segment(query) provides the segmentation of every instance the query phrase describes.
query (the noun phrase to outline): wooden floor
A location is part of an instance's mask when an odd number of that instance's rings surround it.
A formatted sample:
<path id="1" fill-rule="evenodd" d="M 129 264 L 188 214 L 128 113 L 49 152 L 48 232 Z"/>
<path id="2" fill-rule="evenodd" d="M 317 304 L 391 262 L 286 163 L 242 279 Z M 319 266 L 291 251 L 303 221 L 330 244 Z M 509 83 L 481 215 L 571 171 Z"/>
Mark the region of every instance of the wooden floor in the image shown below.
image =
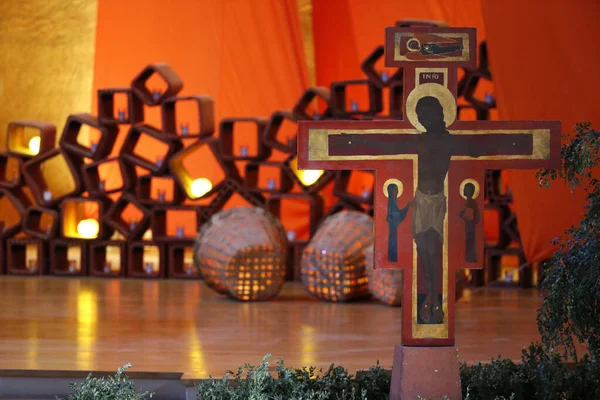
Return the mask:
<path id="1" fill-rule="evenodd" d="M 354 372 L 375 364 L 378 359 L 386 368 L 391 366 L 394 345 L 400 342 L 401 310 L 376 303 L 335 304 L 318 301 L 308 296 L 297 283 L 287 283 L 277 301 L 261 303 L 240 303 L 216 294 L 199 281 L 163 281 L 5 277 L 0 277 L 0 369 L 77 370 L 113 370 L 130 361 L 133 365 L 132 371 L 183 372 L 185 378 L 201 378 L 209 375 L 222 376 L 225 369 L 234 369 L 245 362 L 258 363 L 264 354 L 272 353 L 275 358 L 283 357 L 287 365 L 297 367 L 305 365 L 326 366 L 331 362 L 340 363 Z M 467 292 L 457 306 L 457 342 L 460 358 L 469 361 L 488 360 L 499 355 L 518 359 L 522 347 L 538 336 L 535 322 L 536 310 L 540 304 L 539 292 L 532 290 L 504 289 L 480 289 Z"/>

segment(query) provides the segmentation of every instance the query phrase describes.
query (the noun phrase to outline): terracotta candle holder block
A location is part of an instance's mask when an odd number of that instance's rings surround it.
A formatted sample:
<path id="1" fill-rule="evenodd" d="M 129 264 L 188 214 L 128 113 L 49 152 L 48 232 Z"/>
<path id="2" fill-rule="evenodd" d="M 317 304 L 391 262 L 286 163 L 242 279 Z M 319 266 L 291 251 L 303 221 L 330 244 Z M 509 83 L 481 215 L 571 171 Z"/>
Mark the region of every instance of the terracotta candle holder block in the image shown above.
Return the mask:
<path id="1" fill-rule="evenodd" d="M 270 147 L 285 153 L 295 153 L 297 149 L 297 119 L 292 111 L 276 111 L 271 116 L 264 131 L 264 135 L 263 139 L 265 144 Z"/>
<path id="2" fill-rule="evenodd" d="M 13 236 L 21 230 L 22 222 L 28 206 L 30 205 L 29 199 L 19 190 L 15 190 L 11 191 L 7 189 L 0 188 L 0 206 L 3 211 L 0 215 L 0 239 L 5 239 Z"/>
<path id="3" fill-rule="evenodd" d="M 296 155 L 291 155 L 285 162 L 286 170 L 293 181 L 297 183 L 305 193 L 317 193 L 335 178 L 335 174 L 334 171 L 320 170 L 298 170 L 298 159 Z"/>
<path id="4" fill-rule="evenodd" d="M 334 183 L 333 194 L 341 199 L 347 200 L 353 203 L 364 204 L 372 204 L 373 202 L 375 178 L 373 171 L 361 171 L 343 170 L 341 171 L 337 171 Z"/>
<path id="5" fill-rule="evenodd" d="M 226 181 L 226 182 L 221 189 L 205 209 L 205 214 L 203 218 L 201 218 L 203 222 L 208 220 L 211 216 L 220 211 L 225 207 L 228 202 L 233 200 L 237 195 L 245 202 L 247 206 L 251 206 L 265 208 L 265 199 L 259 194 L 249 192 L 236 180 L 231 179 Z"/>
<path id="6" fill-rule="evenodd" d="M 306 238 L 301 238 L 291 231 L 286 231 L 288 242 L 293 244 L 297 242 L 304 242 L 315 233 L 318 225 L 322 218 L 324 211 L 324 202 L 322 197 L 317 194 L 289 193 L 283 194 L 275 194 L 266 199 L 266 209 L 279 219 L 286 213 L 284 209 L 290 202 L 302 202 L 306 203 L 309 226 L 309 236 Z"/>
<path id="7" fill-rule="evenodd" d="M 320 87 L 314 87 L 306 90 L 293 108 L 293 115 L 299 120 L 319 120 L 327 118 L 331 116 L 329 105 L 330 99 L 330 92 L 328 88 Z M 320 109 L 311 111 L 315 99 L 322 104 L 320 106 L 323 110 Z"/>
<path id="8" fill-rule="evenodd" d="M 165 244 L 152 241 L 132 241 L 129 245 L 127 276 L 137 278 L 163 278 L 166 274 L 166 257 Z"/>
<path id="9" fill-rule="evenodd" d="M 9 155 L 17 157 L 28 158 L 46 153 L 55 147 L 56 131 L 56 125 L 47 122 L 30 120 L 10 121 L 7 128 L 6 141 L 6 148 Z"/>
<path id="10" fill-rule="evenodd" d="M 384 74 L 378 71 L 376 65 L 378 61 L 382 60 L 385 53 L 385 49 L 383 45 L 380 45 L 373 50 L 365 60 L 361 63 L 361 69 L 373 84 L 380 89 L 387 87 L 393 82 L 398 81 L 402 81 L 403 76 L 401 68 L 397 68 L 390 73 Z"/>
<path id="11" fill-rule="evenodd" d="M 143 102 L 149 106 L 155 106 L 160 104 L 168 98 L 175 96 L 183 87 L 183 83 L 179 76 L 165 63 L 157 63 L 146 66 L 134 79 L 131 84 L 133 92 Z M 154 75 L 162 80 L 162 86 L 166 87 L 164 91 L 157 93 L 152 93 L 153 88 L 148 88 L 147 83 Z"/>
<path id="12" fill-rule="evenodd" d="M 6 253 L 5 248 L 6 244 L 4 240 L 0 240 L 0 263 L 1 261 L 0 268 L 0 275 L 2 275 L 6 273 Z"/>
<path id="13" fill-rule="evenodd" d="M 101 124 L 97 117 L 87 114 L 78 114 L 69 116 L 66 123 L 58 145 L 67 152 L 71 153 L 77 156 L 89 158 L 93 160 L 99 160 L 107 157 L 111 152 L 115 141 L 118 135 L 118 129 L 114 126 Z M 92 132 L 96 132 L 98 137 L 89 137 L 89 146 L 80 141 L 81 129 L 84 125 L 88 127 L 92 136 Z"/>
<path id="14" fill-rule="evenodd" d="M 143 103 L 139 97 L 135 96 L 130 88 L 106 88 L 98 90 L 98 118 L 101 123 L 105 125 L 112 125 L 127 124 L 134 125 L 144 120 L 144 110 Z M 122 106 L 116 105 L 119 95 L 126 98 L 124 102 L 120 102 Z"/>
<path id="15" fill-rule="evenodd" d="M 126 191 L 134 187 L 137 176 L 135 166 L 123 161 L 121 158 L 112 158 L 98 161 L 88 164 L 82 165 L 82 175 L 86 191 L 92 196 L 105 196 L 109 194 L 121 191 Z M 105 179 L 110 175 L 112 175 L 118 171 L 120 178 L 117 182 L 109 184 Z"/>
<path id="16" fill-rule="evenodd" d="M 331 99 L 330 104 L 332 115 L 337 118 L 351 118 L 355 116 L 374 116 L 383 110 L 382 93 L 382 89 L 378 87 L 369 80 L 350 80 L 348 81 L 335 82 L 331 84 Z M 368 107 L 365 107 L 364 102 L 361 106 L 357 100 L 352 100 L 353 94 L 349 93 L 351 92 L 364 98 L 364 93 L 368 93 Z"/>
<path id="17" fill-rule="evenodd" d="M 112 204 L 111 198 L 101 198 L 79 197 L 77 198 L 67 198 L 62 201 L 60 205 L 60 217 L 61 237 L 69 239 L 92 240 L 105 239 L 109 238 L 114 232 L 114 228 L 107 226 L 103 221 L 103 216 Z M 86 216 L 86 214 L 96 216 L 92 217 Z"/>
<path id="18" fill-rule="evenodd" d="M 168 278 L 185 279 L 199 279 L 200 275 L 198 270 L 194 264 L 193 257 L 194 250 L 193 249 L 193 240 L 190 241 L 169 243 L 167 247 L 168 249 Z"/>
<path id="19" fill-rule="evenodd" d="M 267 124 L 268 120 L 264 118 L 226 118 L 221 120 L 219 134 L 220 148 L 222 157 L 226 161 L 261 161 L 267 159 L 271 153 L 271 149 L 265 145 L 263 138 L 264 130 Z M 255 146 L 256 150 L 250 148 Z"/>
<path id="20" fill-rule="evenodd" d="M 48 272 L 48 243 L 44 240 L 33 238 L 13 238 L 6 241 L 7 248 L 7 273 L 11 275 L 46 275 Z"/>
<path id="21" fill-rule="evenodd" d="M 179 205 L 177 206 L 156 206 L 151 211 L 151 227 L 154 241 L 161 242 L 166 241 L 170 242 L 181 241 L 188 241 L 194 239 L 202 222 L 206 207 L 202 207 L 190 205 Z M 192 226 L 188 225 L 193 222 Z"/>
<path id="22" fill-rule="evenodd" d="M 289 174 L 286 170 L 286 164 L 277 162 L 251 162 L 246 164 L 244 178 L 244 185 L 247 190 L 252 193 L 284 193 L 291 190 L 294 182 Z"/>
<path id="23" fill-rule="evenodd" d="M 126 241 L 112 240 L 107 240 L 103 241 L 91 241 L 89 245 L 89 259 L 90 275 L 98 277 L 125 277 L 127 268 L 127 256 L 128 250 Z"/>
<path id="24" fill-rule="evenodd" d="M 88 276 L 87 242 L 83 240 L 69 239 L 52 239 L 50 242 L 50 255 L 49 262 L 51 275 L 70 276 Z"/>
<path id="25" fill-rule="evenodd" d="M 178 183 L 173 176 L 164 174 L 163 175 L 150 174 L 141 176 L 137 179 L 136 192 L 137 199 L 142 205 L 152 206 L 177 205 L 182 203 L 186 197 L 186 193 Z"/>
<path id="26" fill-rule="evenodd" d="M 126 161 L 149 170 L 153 173 L 159 174 L 163 173 L 167 170 L 169 161 L 173 154 L 181 149 L 183 143 L 170 139 L 166 134 L 147 124 L 140 124 L 131 127 L 123 143 L 120 153 L 120 157 Z M 162 150 L 157 159 L 151 160 L 144 153 L 144 149 L 137 148 L 140 141 L 146 139 L 161 144 Z"/>
<path id="27" fill-rule="evenodd" d="M 224 162 L 218 149 L 218 141 L 214 138 L 202 139 L 175 154 L 170 161 L 170 172 L 186 195 L 189 199 L 195 199 L 207 197 L 220 190 L 228 178 L 233 177 L 237 177 L 237 170 L 231 162 Z M 192 174 L 189 168 L 192 164 L 190 160 L 194 161 L 200 159 L 207 163 L 212 162 L 216 163 L 220 168 L 212 172 L 204 171 L 198 174 Z"/>
<path id="28" fill-rule="evenodd" d="M 33 206 L 28 208 L 23 218 L 23 233 L 42 240 L 47 240 L 55 238 L 58 234 L 59 220 L 59 213 L 55 210 L 49 208 L 45 208 L 37 206 Z"/>
<path id="29" fill-rule="evenodd" d="M 59 204 L 61 200 L 67 197 L 74 197 L 83 192 L 83 186 L 80 175 L 83 163 L 83 157 L 68 155 L 60 149 L 54 149 L 30 160 L 24 163 L 22 172 L 26 183 L 36 200 L 37 204 L 44 207 L 51 207 Z"/>
<path id="30" fill-rule="evenodd" d="M 360 204 L 347 199 L 341 199 L 334 204 L 327 212 L 322 219 L 325 219 L 332 215 L 342 211 L 349 211 L 366 212 L 364 208 Z"/>
<path id="31" fill-rule="evenodd" d="M 0 187 L 10 189 L 17 188 L 23 185 L 24 180 L 21 173 L 23 162 L 20 157 L 9 156 L 0 154 Z"/>
<path id="32" fill-rule="evenodd" d="M 214 132 L 214 110 L 213 101 L 210 96 L 196 95 L 197 96 L 175 97 L 166 99 L 162 104 L 162 130 L 167 134 L 180 136 L 186 138 L 199 138 L 211 136 Z M 186 122 L 182 117 L 178 118 L 178 108 L 186 103 L 193 103 L 195 110 L 195 115 Z M 194 128 L 190 132 L 189 120 L 192 120 Z"/>
<path id="33" fill-rule="evenodd" d="M 105 214 L 104 218 L 104 222 L 109 226 L 121 233 L 124 237 L 130 240 L 136 240 L 142 237 L 150 225 L 150 214 L 149 210 L 138 202 L 131 194 L 123 193 L 120 198 L 115 201 Z M 132 220 L 126 220 L 125 211 L 129 206 L 140 215 Z"/>

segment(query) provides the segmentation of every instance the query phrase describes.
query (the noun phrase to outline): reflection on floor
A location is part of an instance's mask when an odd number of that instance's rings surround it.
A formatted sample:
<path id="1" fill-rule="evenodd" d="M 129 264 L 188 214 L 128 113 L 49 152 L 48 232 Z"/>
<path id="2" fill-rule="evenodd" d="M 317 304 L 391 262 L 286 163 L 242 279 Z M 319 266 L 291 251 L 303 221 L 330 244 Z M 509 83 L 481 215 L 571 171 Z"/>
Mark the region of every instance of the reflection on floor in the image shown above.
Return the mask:
<path id="1" fill-rule="evenodd" d="M 299 367 L 304 365 L 327 366 L 333 361 L 354 371 L 374 365 L 378 359 L 383 366 L 391 367 L 394 346 L 400 342 L 401 310 L 373 302 L 336 304 L 318 301 L 307 295 L 299 284 L 288 282 L 275 302 L 245 303 L 233 301 L 210 290 L 200 281 L 27 277 L 5 277 L 0 278 L 0 369 L 86 370 L 113 370 L 130 361 L 134 371 L 183 372 L 186 378 L 202 378 L 210 374 L 218 376 L 247 362 L 258 363 L 264 354 L 272 353 L 274 358 L 283 358 L 288 366 Z M 506 357 L 519 358 L 522 347 L 538 337 L 535 318 L 541 299 L 538 290 L 479 289 L 466 292 L 456 311 L 456 332 L 460 358 L 469 361 L 487 360 L 500 354 Z"/>

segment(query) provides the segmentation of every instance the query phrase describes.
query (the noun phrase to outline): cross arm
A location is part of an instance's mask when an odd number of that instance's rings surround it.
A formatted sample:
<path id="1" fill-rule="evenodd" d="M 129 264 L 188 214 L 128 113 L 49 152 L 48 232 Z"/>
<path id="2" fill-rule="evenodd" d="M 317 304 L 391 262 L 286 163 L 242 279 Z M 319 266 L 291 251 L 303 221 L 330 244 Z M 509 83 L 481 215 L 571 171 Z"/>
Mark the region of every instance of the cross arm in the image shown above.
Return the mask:
<path id="1" fill-rule="evenodd" d="M 414 134 L 358 133 L 347 133 L 343 131 L 339 134 L 328 136 L 328 151 L 330 156 L 379 156 L 405 154 L 416 154 L 418 149 L 419 141 L 419 136 Z"/>
<path id="2" fill-rule="evenodd" d="M 485 160 L 485 169 L 502 169 L 506 168 L 529 169 L 545 168 L 552 169 L 560 167 L 560 146 L 561 126 L 560 121 L 458 121 L 449 128 L 452 135 L 452 160 Z"/>

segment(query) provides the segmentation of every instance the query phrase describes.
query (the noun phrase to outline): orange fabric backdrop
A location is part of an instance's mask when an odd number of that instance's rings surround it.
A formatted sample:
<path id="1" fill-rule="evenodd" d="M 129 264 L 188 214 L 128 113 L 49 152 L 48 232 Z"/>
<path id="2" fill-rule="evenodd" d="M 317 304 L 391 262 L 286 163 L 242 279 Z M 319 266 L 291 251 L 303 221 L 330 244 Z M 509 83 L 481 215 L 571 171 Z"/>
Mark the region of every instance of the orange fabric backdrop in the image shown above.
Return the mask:
<path id="1" fill-rule="evenodd" d="M 302 36 L 296 0 L 234 0 L 212 1 L 180 0 L 173 2 L 158 0 L 137 0 L 124 2 L 119 0 L 103 0 L 99 3 L 96 48 L 94 89 L 128 86 L 137 73 L 146 65 L 157 62 L 167 62 L 180 76 L 184 82 L 184 88 L 180 95 L 209 94 L 215 102 L 215 123 L 224 117 L 268 116 L 277 109 L 290 109 L 308 85 L 308 79 L 302 43 Z M 305 229 L 306 218 L 301 208 L 289 210 L 288 228 Z M 160 128 L 160 107 L 147 108 L 145 121 Z M 218 168 L 215 163 L 198 159 L 193 167 L 200 172 Z M 275 153 L 274 158 L 282 159 L 283 155 Z M 114 174 L 110 174 L 106 180 L 114 179 Z M 153 147 L 149 145 L 147 151 L 152 153 Z M 116 154 L 120 146 L 119 142 L 115 148 Z M 120 136 L 121 141 L 124 137 L 125 131 Z"/>
<path id="2" fill-rule="evenodd" d="M 600 57 L 591 48 L 600 35 L 600 27 L 597 23 L 600 7 L 598 3 L 592 0 L 572 2 L 555 1 L 483 0 L 483 11 L 491 57 L 491 65 L 497 90 L 499 114 L 501 119 L 562 119 L 563 133 L 571 133 L 575 123 L 584 120 L 592 122 L 597 130 L 600 123 L 597 98 L 600 91 L 600 75 L 597 70 Z M 513 190 L 520 231 L 528 262 L 534 262 L 548 258 L 554 249 L 549 242 L 581 218 L 583 199 L 582 193 L 571 194 L 570 189 L 561 184 L 556 184 L 549 190 L 539 188 L 534 171 L 511 171 L 508 177 L 510 186 Z"/>

